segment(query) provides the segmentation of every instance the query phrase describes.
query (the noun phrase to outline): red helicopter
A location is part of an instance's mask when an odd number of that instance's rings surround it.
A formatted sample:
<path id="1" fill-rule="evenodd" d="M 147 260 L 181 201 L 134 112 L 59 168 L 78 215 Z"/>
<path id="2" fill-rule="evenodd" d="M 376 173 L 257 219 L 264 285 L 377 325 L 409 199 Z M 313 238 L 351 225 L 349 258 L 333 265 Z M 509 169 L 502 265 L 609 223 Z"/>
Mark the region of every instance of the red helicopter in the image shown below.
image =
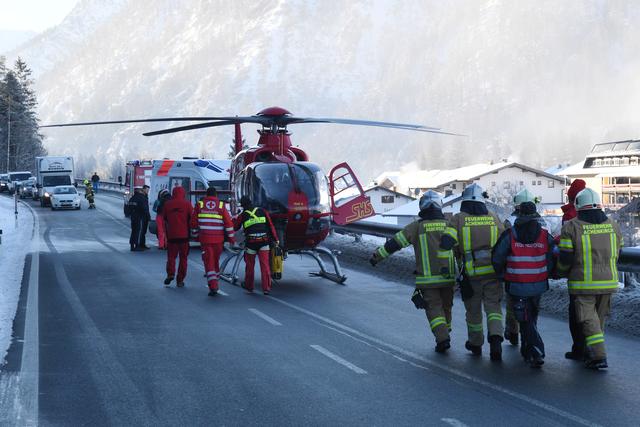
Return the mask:
<path id="1" fill-rule="evenodd" d="M 321 271 L 313 274 L 342 284 L 346 280 L 335 254 L 319 245 L 328 235 L 332 220 L 340 226 L 375 215 L 374 209 L 355 175 L 347 163 L 341 163 L 333 168 L 327 177 L 318 165 L 309 161 L 308 155 L 301 149 L 292 145 L 287 126 L 304 123 L 330 123 L 382 127 L 454 135 L 436 128 L 410 124 L 347 119 L 297 117 L 281 107 L 269 107 L 252 116 L 162 118 L 95 122 L 49 125 L 41 127 L 56 127 L 130 123 L 193 121 L 204 122 L 143 133 L 146 137 L 205 128 L 230 125 L 235 125 L 235 153 L 230 172 L 230 202 L 232 214 L 237 214 L 239 201 L 242 196 L 248 195 L 255 205 L 266 209 L 272 217 L 284 254 L 290 253 L 308 255 L 316 259 Z M 238 281 L 237 272 L 243 252 L 238 251 L 223 261 L 221 267 L 222 277 L 234 284 Z M 257 145 L 244 149 L 241 128 L 242 123 L 253 123 L 261 126 Z M 335 272 L 329 272 L 321 258 L 322 253 L 332 261 Z M 230 262 L 232 266 L 230 273 L 224 273 Z"/>

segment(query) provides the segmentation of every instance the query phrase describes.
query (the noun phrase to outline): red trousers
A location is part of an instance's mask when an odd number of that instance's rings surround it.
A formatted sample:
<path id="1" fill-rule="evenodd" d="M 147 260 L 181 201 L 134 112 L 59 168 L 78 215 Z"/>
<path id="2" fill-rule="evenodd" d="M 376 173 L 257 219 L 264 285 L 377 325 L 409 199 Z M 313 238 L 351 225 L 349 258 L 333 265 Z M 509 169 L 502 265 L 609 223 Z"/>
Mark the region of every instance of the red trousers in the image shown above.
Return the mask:
<path id="1" fill-rule="evenodd" d="M 201 243 L 203 262 L 204 262 L 205 272 L 209 289 L 214 290 L 218 290 L 218 283 L 220 275 L 219 266 L 219 260 L 223 250 L 223 242 L 218 243 Z"/>
<path id="2" fill-rule="evenodd" d="M 163 249 L 167 248 L 167 241 L 164 220 L 164 218 L 162 214 L 157 214 L 156 220 L 157 230 L 158 248 Z"/>
<path id="3" fill-rule="evenodd" d="M 270 262 L 269 257 L 270 253 L 268 245 L 261 247 L 257 253 L 259 261 L 261 273 L 261 283 L 263 291 L 271 291 L 271 281 Z M 256 252 L 248 248 L 244 256 L 246 268 L 245 269 L 245 288 L 252 291 L 254 287 L 254 273 Z"/>
<path id="4" fill-rule="evenodd" d="M 179 256 L 179 264 L 177 278 L 177 282 L 180 283 L 184 281 L 187 273 L 187 268 L 189 248 L 189 241 L 181 242 L 173 242 L 169 241 L 167 245 L 168 249 L 167 254 L 167 260 L 166 269 L 168 277 L 175 277 L 175 262 L 177 257 Z"/>

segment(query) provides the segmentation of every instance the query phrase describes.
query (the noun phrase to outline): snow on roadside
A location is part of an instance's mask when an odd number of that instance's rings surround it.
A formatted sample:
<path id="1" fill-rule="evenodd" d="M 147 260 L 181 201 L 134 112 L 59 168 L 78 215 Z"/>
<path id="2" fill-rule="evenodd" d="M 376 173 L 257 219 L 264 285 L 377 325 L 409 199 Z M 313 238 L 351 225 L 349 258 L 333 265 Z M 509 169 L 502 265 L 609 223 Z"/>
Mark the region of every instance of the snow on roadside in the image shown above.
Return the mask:
<path id="1" fill-rule="evenodd" d="M 14 215 L 14 204 L 13 199 L 5 196 L 0 196 L 0 229 L 2 229 L 2 240 L 0 247 L 0 368 L 4 365 L 7 352 L 11 343 L 13 323 L 18 304 L 25 262 L 25 258 L 31 247 L 27 242 L 31 242 L 31 238 L 34 224 L 32 214 L 29 208 L 22 203 L 18 203 L 18 219 Z"/>
<path id="2" fill-rule="evenodd" d="M 415 258 L 412 247 L 403 249 L 375 267 L 371 266 L 368 261 L 377 246 L 384 244 L 385 239 L 376 237 L 363 235 L 361 241 L 355 241 L 355 237 L 344 235 L 332 234 L 323 242 L 323 246 L 340 252 L 338 258 L 342 265 L 355 270 L 364 271 L 384 279 L 410 285 L 414 283 Z M 607 321 L 607 327 L 623 331 L 640 337 L 640 287 L 636 281 L 634 284 L 618 291 L 612 298 L 612 308 L 610 316 Z M 550 290 L 544 293 L 540 304 L 542 312 L 565 319 L 568 317 L 568 293 L 565 280 L 550 280 Z"/>

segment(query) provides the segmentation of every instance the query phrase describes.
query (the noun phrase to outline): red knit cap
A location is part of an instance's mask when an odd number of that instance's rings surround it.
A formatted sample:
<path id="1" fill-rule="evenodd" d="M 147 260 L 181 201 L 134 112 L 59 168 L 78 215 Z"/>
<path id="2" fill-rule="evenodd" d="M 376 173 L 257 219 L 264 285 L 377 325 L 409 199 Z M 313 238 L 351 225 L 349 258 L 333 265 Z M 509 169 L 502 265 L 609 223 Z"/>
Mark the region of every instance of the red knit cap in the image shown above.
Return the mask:
<path id="1" fill-rule="evenodd" d="M 572 203 L 574 202 L 576 197 L 579 192 L 586 188 L 586 183 L 584 180 L 580 179 L 575 179 L 571 184 L 567 192 L 568 200 Z"/>

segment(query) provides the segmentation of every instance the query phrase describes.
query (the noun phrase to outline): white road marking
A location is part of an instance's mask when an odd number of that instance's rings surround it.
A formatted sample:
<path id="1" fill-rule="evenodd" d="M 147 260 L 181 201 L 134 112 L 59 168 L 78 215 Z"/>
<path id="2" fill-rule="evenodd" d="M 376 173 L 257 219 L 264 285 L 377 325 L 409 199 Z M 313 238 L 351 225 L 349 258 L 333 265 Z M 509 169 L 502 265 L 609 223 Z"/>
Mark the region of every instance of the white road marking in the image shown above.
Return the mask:
<path id="1" fill-rule="evenodd" d="M 248 310 L 264 320 L 271 324 L 275 326 L 282 326 L 282 324 L 271 317 L 258 310 L 254 308 L 249 308 Z"/>
<path id="2" fill-rule="evenodd" d="M 418 360 L 428 365 L 432 368 L 438 369 L 491 390 L 502 393 L 508 396 L 549 412 L 555 415 L 585 426 L 599 426 L 599 424 L 590 421 L 561 409 L 528 396 L 489 382 L 468 374 L 461 370 L 449 367 L 431 360 L 423 356 L 384 341 L 359 331 L 323 316 L 273 296 L 269 296 L 270 299 L 286 306 L 294 310 L 307 315 L 358 337 L 364 339 L 413 359 Z"/>
<path id="3" fill-rule="evenodd" d="M 218 294 L 222 295 L 223 296 L 229 296 L 229 294 L 219 289 L 218 290 Z"/>
<path id="4" fill-rule="evenodd" d="M 23 421 L 24 425 L 38 425 L 39 407 L 39 310 L 39 262 L 40 242 L 39 221 L 31 207 L 27 205 L 34 215 L 34 238 L 32 242 L 32 253 L 29 277 L 29 286 L 27 298 L 27 309 L 25 322 L 24 341 L 22 352 L 19 386 L 20 390 L 19 397 L 18 419 Z"/>
<path id="5" fill-rule="evenodd" d="M 359 374 L 365 374 L 368 373 L 364 370 L 331 352 L 321 346 L 317 345 L 309 345 L 314 349 L 324 355 L 328 357 L 338 363 Z"/>
<path id="6" fill-rule="evenodd" d="M 452 418 L 442 418 L 441 421 L 454 427 L 468 427 L 468 425 L 456 419 Z"/>

